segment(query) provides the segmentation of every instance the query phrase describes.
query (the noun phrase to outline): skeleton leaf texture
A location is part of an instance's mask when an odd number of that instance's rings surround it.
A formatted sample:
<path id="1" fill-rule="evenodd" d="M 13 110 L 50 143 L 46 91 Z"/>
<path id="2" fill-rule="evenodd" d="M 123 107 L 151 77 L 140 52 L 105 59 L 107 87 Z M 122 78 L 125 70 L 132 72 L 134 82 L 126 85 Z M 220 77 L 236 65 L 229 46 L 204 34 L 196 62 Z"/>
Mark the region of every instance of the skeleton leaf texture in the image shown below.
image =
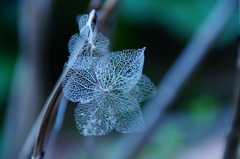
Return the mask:
<path id="1" fill-rule="evenodd" d="M 114 129 L 119 132 L 126 134 L 127 133 L 139 132 L 144 130 L 144 123 L 139 103 L 155 95 L 156 91 L 155 87 L 148 77 L 142 74 L 144 59 L 144 52 L 145 48 L 119 51 L 115 52 L 110 52 L 108 48 L 109 40 L 100 33 L 97 32 L 96 27 L 93 20 L 95 15 L 95 10 L 92 10 L 89 15 L 83 15 L 79 22 L 79 34 L 75 34 L 70 38 L 68 46 L 70 55 L 68 61 L 65 65 L 62 86 L 64 96 L 70 101 L 79 103 L 75 111 L 75 120 L 80 133 L 85 136 L 98 136 L 107 134 Z"/>

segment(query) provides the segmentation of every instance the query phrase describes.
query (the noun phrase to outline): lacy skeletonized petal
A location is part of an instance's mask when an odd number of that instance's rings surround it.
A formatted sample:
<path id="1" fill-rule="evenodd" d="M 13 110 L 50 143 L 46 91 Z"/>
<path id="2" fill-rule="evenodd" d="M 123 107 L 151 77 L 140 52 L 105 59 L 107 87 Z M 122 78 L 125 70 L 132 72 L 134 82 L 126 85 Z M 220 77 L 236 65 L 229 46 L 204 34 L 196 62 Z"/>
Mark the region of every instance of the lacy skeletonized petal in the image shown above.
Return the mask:
<path id="1" fill-rule="evenodd" d="M 113 129 L 114 129 L 116 123 L 116 119 L 114 115 L 114 112 L 113 107 L 109 107 L 109 106 L 106 102 L 108 101 L 104 98 L 99 97 L 99 98 L 90 102 L 86 104 L 81 104 L 79 103 L 77 108 L 75 110 L 75 120 L 78 128 L 81 134 L 85 136 L 97 136 L 104 135 L 108 133 Z"/>
<path id="2" fill-rule="evenodd" d="M 97 97 L 97 95 L 101 93 L 98 88 L 90 70 L 86 70 L 82 69 L 83 70 L 70 69 L 66 74 L 64 78 L 63 79 L 62 88 L 63 86 L 63 93 L 67 99 L 73 102 L 75 102 L 86 103 L 91 101 Z"/>
<path id="3" fill-rule="evenodd" d="M 128 92 L 131 88 L 132 89 L 139 79 L 142 73 L 143 66 L 144 60 L 144 52 L 145 48 L 141 48 L 143 49 L 134 50 L 136 49 L 130 50 L 124 50 L 120 52 L 113 52 L 111 55 L 111 59 L 110 61 L 113 65 L 113 72 L 115 77 L 112 82 L 111 85 L 112 88 L 118 90 L 120 90 L 124 92 Z"/>
<path id="4" fill-rule="evenodd" d="M 134 50 L 136 49 L 130 50 L 125 50 L 116 52 L 112 52 L 108 55 L 104 57 L 105 59 L 100 62 L 96 63 L 96 70 L 95 70 L 97 78 L 98 78 L 99 84 L 101 87 L 122 92 L 127 92 L 133 88 L 136 84 L 141 76 L 143 67 L 144 57 L 144 52 L 145 48 L 141 48 L 143 49 Z"/>
<path id="5" fill-rule="evenodd" d="M 89 20 L 89 15 L 87 14 L 83 14 L 79 20 L 79 24 L 78 22 L 79 26 L 79 30 L 80 30 L 86 25 L 88 20 Z"/>
<path id="6" fill-rule="evenodd" d="M 79 54 L 83 54 L 82 51 L 83 47 L 84 49 L 85 42 L 77 33 L 72 36 L 71 37 L 69 40 L 68 45 L 68 50 L 70 54 L 69 59 L 69 61 L 73 61 Z"/>
<path id="7" fill-rule="evenodd" d="M 98 54 L 99 54 L 103 55 L 108 54 L 109 50 L 108 52 L 109 40 L 109 39 L 102 34 L 100 33 L 96 33 L 94 37 L 93 42 L 95 46 L 94 54 L 96 52 Z"/>
<path id="8" fill-rule="evenodd" d="M 68 43 L 68 49 L 70 54 L 68 62 L 66 66 L 71 67 L 75 64 L 76 61 L 81 61 L 81 58 L 90 57 L 97 57 L 102 56 L 109 53 L 108 48 L 109 42 L 108 38 L 103 35 L 102 34 L 97 32 L 94 18 L 96 17 L 94 9 L 89 15 L 82 15 L 82 16 L 79 21 L 79 34 L 74 34 L 70 39 Z M 85 66 L 80 64 L 78 67 Z"/>
<path id="9" fill-rule="evenodd" d="M 143 75 L 142 75 L 135 87 L 133 87 L 133 88 L 129 93 L 136 98 L 138 102 L 142 102 L 152 97 L 156 94 L 156 88 L 155 86 L 147 76 Z"/>
<path id="10" fill-rule="evenodd" d="M 129 94 L 107 94 L 109 95 L 102 94 L 97 98 L 86 104 L 78 104 L 78 106 L 75 110 L 75 118 L 77 126 L 81 134 L 88 136 L 95 136 L 104 135 L 110 132 L 114 128 L 118 131 L 122 133 L 128 133 L 139 132 L 144 129 L 144 123 L 139 105 L 136 100 Z"/>
<path id="11" fill-rule="evenodd" d="M 116 110 L 116 117 L 117 121 L 115 129 L 119 132 L 124 133 L 130 133 L 139 132 L 145 129 L 144 123 L 141 110 L 139 105 L 137 101 L 134 97 L 129 94 L 119 94 L 114 96 L 114 100 L 115 102 L 114 106 Z"/>
<path id="12" fill-rule="evenodd" d="M 72 35 L 70 39 L 69 38 L 68 46 L 68 50 L 71 55 L 76 49 L 76 45 L 77 47 L 79 42 L 80 41 L 79 36 L 77 33 L 73 35 Z"/>

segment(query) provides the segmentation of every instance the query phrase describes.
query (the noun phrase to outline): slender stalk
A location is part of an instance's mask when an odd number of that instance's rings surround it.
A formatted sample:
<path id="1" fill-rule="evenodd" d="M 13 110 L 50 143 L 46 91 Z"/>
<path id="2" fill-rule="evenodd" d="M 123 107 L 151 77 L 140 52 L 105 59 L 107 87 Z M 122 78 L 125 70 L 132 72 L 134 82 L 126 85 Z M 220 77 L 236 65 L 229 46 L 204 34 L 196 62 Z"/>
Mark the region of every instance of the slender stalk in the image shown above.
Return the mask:
<path id="1" fill-rule="evenodd" d="M 60 96 L 62 92 L 62 78 L 60 78 L 47 102 L 44 108 L 45 108 L 45 110 L 40 126 L 41 124 L 36 140 L 32 157 L 32 159 L 40 159 L 42 158 L 44 154 L 43 149 L 44 141 L 46 133 L 47 128 L 49 124 L 50 120 L 51 117 L 54 109 L 56 105 L 57 101 Z"/>
<path id="2" fill-rule="evenodd" d="M 101 7 L 101 0 L 91 0 L 89 4 L 88 11 L 89 13 L 92 9 L 99 10 Z"/>
<path id="3" fill-rule="evenodd" d="M 164 77 L 162 81 L 158 87 L 158 92 L 155 98 L 145 105 L 144 114 L 146 121 L 146 130 L 142 133 L 133 135 L 125 136 L 122 138 L 117 146 L 108 157 L 109 159 L 113 158 L 118 159 L 127 159 L 134 158 L 146 145 L 152 136 L 159 126 L 163 115 L 165 111 L 173 102 L 184 85 L 199 65 L 208 52 L 211 47 L 217 39 L 232 13 L 235 5 L 235 0 L 220 0 L 216 5 L 204 23 L 199 28 L 196 33 L 170 69 Z M 125 149 L 127 145 L 128 149 Z"/>
<path id="4" fill-rule="evenodd" d="M 46 153 L 45 157 L 50 159 L 55 157 L 53 155 L 53 149 L 54 151 L 56 141 L 60 130 L 61 130 L 63 123 L 64 119 L 67 106 L 68 102 L 68 101 L 62 94 L 61 97 L 59 99 L 60 101 L 56 104 L 60 104 L 59 105 L 56 118 L 52 131 L 50 135 L 48 144 L 47 145 L 48 153 Z"/>
<path id="5" fill-rule="evenodd" d="M 106 29 L 107 21 L 108 21 L 110 16 L 111 16 L 113 12 L 120 0 L 107 0 L 104 4 L 102 8 L 98 18 L 98 22 L 97 27 L 99 32 L 104 32 L 102 31 Z"/>
<path id="6" fill-rule="evenodd" d="M 44 113 L 44 110 L 46 109 L 43 109 L 35 122 L 28 136 L 28 137 L 25 142 L 18 157 L 18 159 L 25 159 L 30 157 L 28 156 L 30 156 L 32 152 L 32 148 L 33 148 L 36 137 L 36 135 L 38 131 L 39 126 L 41 122 L 42 117 Z"/>
<path id="7" fill-rule="evenodd" d="M 37 119 L 34 124 L 29 134 L 28 133 L 28 137 L 25 142 L 19 156 L 18 155 L 18 159 L 22 159 L 29 158 L 30 154 L 32 153 L 32 149 L 34 145 L 39 128 L 42 122 L 43 116 L 49 104 L 50 99 L 53 95 L 54 92 L 56 92 L 56 89 L 62 89 L 60 88 L 56 88 L 62 85 L 58 83 L 61 83 L 62 77 L 61 75 L 57 82 L 51 94 L 51 96 L 49 96 L 49 98 L 45 104 L 42 110 L 37 118 Z"/>

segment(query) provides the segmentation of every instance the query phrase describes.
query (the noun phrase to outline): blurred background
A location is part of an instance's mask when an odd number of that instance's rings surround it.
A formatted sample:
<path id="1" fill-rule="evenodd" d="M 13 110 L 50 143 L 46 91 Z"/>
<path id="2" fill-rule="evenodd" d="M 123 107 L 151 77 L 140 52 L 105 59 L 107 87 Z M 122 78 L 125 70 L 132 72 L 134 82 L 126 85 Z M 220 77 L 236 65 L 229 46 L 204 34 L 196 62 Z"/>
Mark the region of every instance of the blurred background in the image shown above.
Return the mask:
<path id="1" fill-rule="evenodd" d="M 19 154 L 25 140 L 38 114 L 55 84 L 63 69 L 64 64 L 67 60 L 68 54 L 67 43 L 72 34 L 79 32 L 76 17 L 80 14 L 86 14 L 89 7 L 90 1 L 86 0 L 62 0 L 56 1 L 44 0 L 37 2 L 30 0 L 0 0 L 0 118 L 0 158 L 16 158 Z M 232 13 L 220 35 L 209 50 L 207 55 L 181 90 L 162 119 L 160 125 L 144 146 L 135 157 L 141 159 L 203 159 L 218 159 L 223 155 L 225 140 L 231 125 L 235 101 L 237 44 L 238 22 L 237 6 Z M 219 0 L 121 0 L 117 5 L 113 13 L 109 18 L 108 29 L 102 32 L 110 39 L 110 47 L 112 51 L 142 48 L 146 45 L 144 69 L 143 73 L 147 75 L 157 87 L 161 80 L 195 34 L 197 30 L 205 21 Z M 65 159 L 106 158 L 120 142 L 123 135 L 114 131 L 103 137 L 84 137 L 79 134 L 74 122 L 74 113 L 75 103 L 70 103 L 67 108 L 63 126 L 57 138 L 55 146 L 51 150 L 52 158 Z M 123 153 L 120 149 L 115 155 Z M 216 18 L 216 23 L 221 17 Z"/>

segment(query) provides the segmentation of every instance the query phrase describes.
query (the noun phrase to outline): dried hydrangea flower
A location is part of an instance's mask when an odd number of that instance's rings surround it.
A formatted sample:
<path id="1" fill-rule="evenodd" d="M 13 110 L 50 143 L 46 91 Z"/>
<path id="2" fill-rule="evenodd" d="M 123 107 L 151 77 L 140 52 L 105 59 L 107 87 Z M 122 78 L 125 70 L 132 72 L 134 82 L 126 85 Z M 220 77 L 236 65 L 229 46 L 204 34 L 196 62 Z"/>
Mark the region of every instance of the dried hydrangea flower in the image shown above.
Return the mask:
<path id="1" fill-rule="evenodd" d="M 110 52 L 108 49 L 109 40 L 105 37 L 96 31 L 96 28 L 92 21 L 94 10 L 88 15 L 84 15 L 79 22 L 80 35 L 73 35 L 69 42 L 69 48 L 70 56 L 68 61 L 65 66 L 65 74 L 62 85 L 63 89 L 63 93 L 67 99 L 73 102 L 80 102 L 75 110 L 75 120 L 80 133 L 86 136 L 95 136 L 104 135 L 114 129 L 122 133 L 129 133 L 142 131 L 144 128 L 144 123 L 139 103 L 153 96 L 156 92 L 156 88 L 148 78 L 142 74 L 144 59 L 144 52 L 145 48 L 134 50 L 126 50 L 115 52 Z"/>

